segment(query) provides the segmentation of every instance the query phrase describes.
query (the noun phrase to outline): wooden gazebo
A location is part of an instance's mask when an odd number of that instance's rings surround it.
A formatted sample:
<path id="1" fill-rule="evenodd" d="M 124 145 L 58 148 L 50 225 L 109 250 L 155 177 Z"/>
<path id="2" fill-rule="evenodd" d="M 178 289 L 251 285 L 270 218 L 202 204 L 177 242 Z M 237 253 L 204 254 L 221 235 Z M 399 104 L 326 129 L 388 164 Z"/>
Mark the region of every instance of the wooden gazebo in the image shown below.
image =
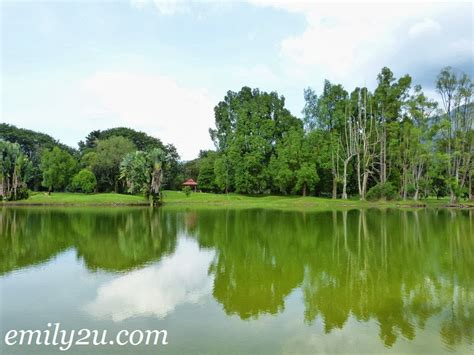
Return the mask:
<path id="1" fill-rule="evenodd" d="M 185 181 L 182 185 L 184 186 L 188 186 L 191 187 L 196 193 L 197 188 L 197 184 L 198 185 L 193 179 L 189 179 Z"/>

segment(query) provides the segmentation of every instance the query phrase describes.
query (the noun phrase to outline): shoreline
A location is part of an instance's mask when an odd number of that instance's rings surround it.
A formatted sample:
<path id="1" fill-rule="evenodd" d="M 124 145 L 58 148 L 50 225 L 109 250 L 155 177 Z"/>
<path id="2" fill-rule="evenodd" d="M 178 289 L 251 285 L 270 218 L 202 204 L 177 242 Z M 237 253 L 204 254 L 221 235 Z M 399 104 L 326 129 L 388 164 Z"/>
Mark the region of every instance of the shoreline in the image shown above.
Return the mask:
<path id="1" fill-rule="evenodd" d="M 450 204 L 448 199 L 428 199 L 415 201 L 413 200 L 375 201 L 345 200 L 316 197 L 288 196 L 278 196 L 274 195 L 262 196 L 252 196 L 232 194 L 193 193 L 188 197 L 181 191 L 164 191 L 163 207 L 247 208 L 256 208 L 277 209 L 306 211 L 328 209 L 367 208 L 421 209 L 426 208 L 461 209 L 474 209 L 474 201 L 463 201 L 455 205 Z M 42 194 L 32 195 L 28 200 L 14 201 L 1 201 L 1 207 L 8 207 L 113 207 L 145 207 L 150 205 L 142 196 L 108 193 L 103 193 L 87 195 L 76 193 L 58 193 L 50 195 Z"/>

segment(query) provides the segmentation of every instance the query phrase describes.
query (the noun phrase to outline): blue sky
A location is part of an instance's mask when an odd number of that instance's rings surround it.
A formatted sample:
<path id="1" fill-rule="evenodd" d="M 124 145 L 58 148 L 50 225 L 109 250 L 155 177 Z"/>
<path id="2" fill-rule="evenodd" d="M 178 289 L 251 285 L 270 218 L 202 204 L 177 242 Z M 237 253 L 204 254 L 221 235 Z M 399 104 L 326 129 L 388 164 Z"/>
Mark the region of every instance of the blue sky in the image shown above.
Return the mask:
<path id="1" fill-rule="evenodd" d="M 47 133 L 72 146 L 92 130 L 120 126 L 136 128 L 158 137 L 166 143 L 174 143 L 183 159 L 192 159 L 201 149 L 213 147 L 207 131 L 213 124 L 213 108 L 228 90 L 238 90 L 244 85 L 275 91 L 284 96 L 292 113 L 299 116 L 303 105 L 303 88 L 310 86 L 319 91 L 325 78 L 342 84 L 350 91 L 357 85 L 374 86 L 376 76 L 382 66 L 390 66 L 397 76 L 408 73 L 434 97 L 433 82 L 440 68 L 447 65 L 473 73 L 473 6 L 470 2 L 452 3 L 364 3 L 294 2 L 258 0 L 236 1 L 205 1 L 193 2 L 172 0 L 92 1 L 5 1 L 1 2 L 2 42 L 1 121 Z"/>

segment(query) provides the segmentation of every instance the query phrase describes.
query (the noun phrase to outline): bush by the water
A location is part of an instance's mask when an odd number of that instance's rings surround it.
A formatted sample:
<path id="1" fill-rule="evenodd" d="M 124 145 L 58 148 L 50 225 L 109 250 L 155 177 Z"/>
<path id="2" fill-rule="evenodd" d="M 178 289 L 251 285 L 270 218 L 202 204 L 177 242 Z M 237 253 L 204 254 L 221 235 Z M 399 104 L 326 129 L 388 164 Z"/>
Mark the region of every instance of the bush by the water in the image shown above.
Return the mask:
<path id="1" fill-rule="evenodd" d="M 192 191 L 191 187 L 189 186 L 185 186 L 183 189 L 183 191 L 187 197 L 189 197 Z"/>
<path id="2" fill-rule="evenodd" d="M 386 200 L 393 200 L 398 198 L 398 194 L 396 190 L 396 189 L 391 182 L 389 182 L 382 184 L 380 183 L 374 186 L 368 190 L 366 197 L 367 199 L 372 201 L 377 200 L 385 199 Z"/>
<path id="3" fill-rule="evenodd" d="M 88 169 L 83 169 L 73 177 L 72 184 L 72 188 L 77 191 L 81 191 L 84 193 L 92 193 L 95 189 L 97 185 L 97 181 L 95 176 L 93 172 Z"/>

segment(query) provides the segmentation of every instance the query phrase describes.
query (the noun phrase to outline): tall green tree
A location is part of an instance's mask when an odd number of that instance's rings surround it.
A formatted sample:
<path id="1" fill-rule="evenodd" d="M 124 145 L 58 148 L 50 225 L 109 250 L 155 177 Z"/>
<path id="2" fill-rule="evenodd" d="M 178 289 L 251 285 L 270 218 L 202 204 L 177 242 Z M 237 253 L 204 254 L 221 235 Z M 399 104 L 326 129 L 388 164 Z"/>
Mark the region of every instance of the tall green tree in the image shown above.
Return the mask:
<path id="1" fill-rule="evenodd" d="M 308 192 L 313 192 L 315 188 L 315 184 L 319 181 L 319 177 L 317 173 L 316 164 L 309 141 L 306 137 L 305 133 L 301 127 L 295 127 L 290 129 L 277 146 L 275 152 L 270 161 L 269 168 L 271 174 L 273 190 L 277 192 L 286 194 L 295 193 L 302 193 L 304 197 Z"/>
<path id="2" fill-rule="evenodd" d="M 232 163 L 234 169 L 224 169 L 227 173 L 232 173 L 232 177 L 224 179 L 228 182 L 232 182 L 232 186 L 228 186 L 227 190 L 232 189 L 239 193 L 256 194 L 265 192 L 270 190 L 269 181 L 270 179 L 268 165 L 276 145 L 291 127 L 301 126 L 301 121 L 291 115 L 285 107 L 285 100 L 275 92 L 268 93 L 247 87 L 243 87 L 238 93 L 229 91 L 224 99 L 215 108 L 215 119 L 216 129 L 209 131 L 219 153 L 227 157 Z M 220 168 L 225 167 L 220 162 Z M 219 177 L 220 182 L 225 180 Z"/>
<path id="3" fill-rule="evenodd" d="M 14 200 L 23 199 L 28 197 L 28 192 L 26 183 L 32 171 L 32 165 L 26 155 L 22 152 L 19 144 L 0 140 L 0 200 Z"/>
<path id="4" fill-rule="evenodd" d="M 198 185 L 201 190 L 208 192 L 212 192 L 217 189 L 216 182 L 215 165 L 218 154 L 213 151 L 208 151 L 204 152 L 201 152 L 199 167 Z"/>
<path id="5" fill-rule="evenodd" d="M 458 198 L 462 191 L 468 184 L 469 194 L 472 197 L 472 186 L 474 143 L 473 125 L 474 117 L 474 113 L 472 101 L 474 86 L 471 78 L 465 73 L 456 74 L 452 68 L 448 67 L 442 69 L 437 78 L 436 85 L 437 90 L 441 97 L 444 108 L 444 112 L 441 125 L 444 137 L 444 150 L 447 157 L 448 166 L 447 171 L 451 200 L 452 203 L 456 203 Z"/>
<path id="6" fill-rule="evenodd" d="M 437 106 L 436 102 L 429 99 L 424 95 L 421 86 L 417 85 L 409 99 L 408 106 L 407 115 L 400 125 L 400 133 L 397 146 L 399 154 L 398 158 L 399 167 L 401 171 L 400 176 L 400 194 L 405 200 L 411 190 L 414 200 L 418 199 L 422 185 L 426 180 L 429 167 L 432 163 L 433 141 L 437 132 L 437 128 L 434 124 L 433 119 L 433 115 Z"/>
<path id="7" fill-rule="evenodd" d="M 217 156 L 215 162 L 214 166 L 215 184 L 217 189 L 221 192 L 228 193 L 230 189 L 231 189 L 233 185 L 234 171 L 232 163 L 227 153 L 222 153 Z"/>
<path id="8" fill-rule="evenodd" d="M 340 179 L 340 171 L 339 156 L 341 152 L 341 137 L 343 133 L 346 116 L 346 110 L 348 94 L 341 85 L 333 85 L 330 81 L 326 80 L 324 84 L 323 93 L 318 97 L 309 89 L 306 90 L 305 95 L 304 122 L 307 127 L 321 129 L 324 133 L 324 142 L 322 139 L 318 148 L 328 154 L 328 159 L 324 159 L 323 167 L 330 169 L 332 180 L 332 197 L 337 198 L 337 189 Z"/>
<path id="9" fill-rule="evenodd" d="M 119 192 L 121 188 L 119 180 L 120 168 L 120 164 L 125 156 L 127 154 L 136 150 L 135 145 L 128 139 L 121 136 L 112 136 L 110 138 L 98 141 L 96 146 L 94 149 L 94 154 L 91 158 L 91 168 L 97 179 L 99 191 L 112 191 Z"/>
<path id="10" fill-rule="evenodd" d="M 48 193 L 50 193 L 54 190 L 64 190 L 69 185 L 74 174 L 76 172 L 78 163 L 74 157 L 66 151 L 59 148 L 60 147 L 55 147 L 51 150 L 45 150 L 42 155 L 40 167 L 43 178 L 42 185 L 48 189 Z"/>
<path id="11" fill-rule="evenodd" d="M 387 182 L 392 166 L 391 157 L 391 153 L 388 149 L 392 139 L 396 133 L 399 124 L 402 118 L 401 115 L 402 110 L 409 96 L 409 91 L 412 79 L 408 74 L 397 80 L 394 76 L 393 72 L 385 66 L 377 77 L 378 85 L 375 91 L 375 104 L 376 116 L 378 120 L 380 137 L 380 147 L 379 160 L 377 168 L 379 173 L 379 183 L 384 184 Z"/>

